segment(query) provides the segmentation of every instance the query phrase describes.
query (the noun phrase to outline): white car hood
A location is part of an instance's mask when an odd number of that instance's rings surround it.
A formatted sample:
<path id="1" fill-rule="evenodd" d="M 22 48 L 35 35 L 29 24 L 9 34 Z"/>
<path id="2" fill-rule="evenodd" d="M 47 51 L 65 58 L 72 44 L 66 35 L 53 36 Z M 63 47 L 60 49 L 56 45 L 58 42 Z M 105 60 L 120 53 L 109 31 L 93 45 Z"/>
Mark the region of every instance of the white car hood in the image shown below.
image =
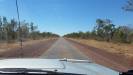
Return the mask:
<path id="1" fill-rule="evenodd" d="M 0 68 L 22 68 L 37 69 L 42 69 L 46 70 L 53 71 L 57 70 L 58 72 L 73 73 L 80 74 L 95 75 L 119 75 L 119 72 L 113 70 L 103 66 L 99 65 L 95 63 L 79 62 L 74 62 L 62 61 L 59 59 L 3 59 L 1 60 L 0 61 Z"/>
<path id="2" fill-rule="evenodd" d="M 47 59 L 2 59 L 4 60 L 0 60 L 0 68 L 45 68 L 49 69 L 60 68 L 64 68 L 64 67 L 61 62 L 58 61 L 60 60 L 54 59 L 51 60 Z"/>

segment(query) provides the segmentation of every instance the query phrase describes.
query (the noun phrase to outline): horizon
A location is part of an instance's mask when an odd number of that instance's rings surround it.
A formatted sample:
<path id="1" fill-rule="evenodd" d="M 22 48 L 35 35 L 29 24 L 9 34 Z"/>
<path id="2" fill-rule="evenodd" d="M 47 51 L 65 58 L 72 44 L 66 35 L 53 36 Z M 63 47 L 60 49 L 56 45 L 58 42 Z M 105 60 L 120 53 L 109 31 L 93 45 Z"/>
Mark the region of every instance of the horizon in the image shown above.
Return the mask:
<path id="1" fill-rule="evenodd" d="M 18 0 L 19 7 L 20 13 L 20 19 L 21 21 L 26 20 L 26 22 L 34 22 L 36 26 L 37 25 L 38 25 L 38 29 L 42 32 L 47 31 L 45 32 L 50 32 L 58 34 L 61 36 L 62 36 L 68 33 L 81 31 L 85 32 L 87 31 L 91 31 L 96 24 L 95 20 L 99 18 L 102 19 L 108 19 L 112 20 L 112 23 L 118 26 L 123 25 L 132 25 L 133 23 L 131 18 L 133 17 L 133 13 L 131 12 L 127 12 L 121 9 L 126 3 L 127 0 L 87 0 L 32 0 L 32 2 L 29 0 Z M 0 0 L 0 16 L 4 16 L 8 18 L 7 19 L 15 18 L 17 21 L 17 17 L 15 4 L 15 0 Z"/>

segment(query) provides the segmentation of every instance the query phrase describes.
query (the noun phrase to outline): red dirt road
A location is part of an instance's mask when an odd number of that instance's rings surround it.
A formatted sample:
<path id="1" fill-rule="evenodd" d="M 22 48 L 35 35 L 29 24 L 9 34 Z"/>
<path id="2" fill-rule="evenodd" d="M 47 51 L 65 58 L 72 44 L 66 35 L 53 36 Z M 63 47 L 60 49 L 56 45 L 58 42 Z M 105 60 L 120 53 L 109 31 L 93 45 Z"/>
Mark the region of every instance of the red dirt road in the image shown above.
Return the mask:
<path id="1" fill-rule="evenodd" d="M 57 59 L 67 58 L 72 59 L 81 59 L 90 60 L 90 59 L 95 62 L 102 65 L 106 66 L 120 72 L 125 71 L 126 71 L 130 68 L 124 64 L 127 64 L 126 60 L 122 60 L 124 59 L 119 57 L 122 57 L 120 56 L 108 53 L 104 51 L 97 48 L 96 48 L 89 46 L 78 43 L 74 41 L 62 38 L 57 39 L 59 40 L 55 39 L 57 40 L 52 40 L 42 41 L 38 43 L 35 43 L 31 45 L 27 45 L 23 47 L 23 50 L 20 50 L 20 48 L 10 50 L 6 52 L 2 53 L 0 53 L 0 57 L 3 58 L 16 58 L 20 57 L 25 58 L 34 58 L 38 57 L 40 58 Z"/>
<path id="2" fill-rule="evenodd" d="M 49 49 L 40 56 L 40 58 L 55 59 L 61 59 L 65 58 L 70 59 L 75 59 L 88 60 L 88 57 L 77 48 L 74 46 L 68 41 L 63 38 L 59 38 Z"/>

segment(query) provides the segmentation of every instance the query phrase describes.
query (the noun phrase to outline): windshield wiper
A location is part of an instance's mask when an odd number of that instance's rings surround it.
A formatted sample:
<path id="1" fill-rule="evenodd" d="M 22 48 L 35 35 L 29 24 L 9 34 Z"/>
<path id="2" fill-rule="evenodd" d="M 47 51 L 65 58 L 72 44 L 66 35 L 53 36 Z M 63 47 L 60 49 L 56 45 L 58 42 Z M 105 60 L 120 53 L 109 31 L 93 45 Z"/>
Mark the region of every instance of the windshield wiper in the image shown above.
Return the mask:
<path id="1" fill-rule="evenodd" d="M 80 74 L 66 73 L 54 71 L 50 71 L 38 69 L 34 69 L 20 68 L 3 68 L 1 69 L 0 70 L 0 75 L 10 75 L 8 74 L 13 75 L 46 75 L 50 74 L 63 75 L 82 75 Z"/>

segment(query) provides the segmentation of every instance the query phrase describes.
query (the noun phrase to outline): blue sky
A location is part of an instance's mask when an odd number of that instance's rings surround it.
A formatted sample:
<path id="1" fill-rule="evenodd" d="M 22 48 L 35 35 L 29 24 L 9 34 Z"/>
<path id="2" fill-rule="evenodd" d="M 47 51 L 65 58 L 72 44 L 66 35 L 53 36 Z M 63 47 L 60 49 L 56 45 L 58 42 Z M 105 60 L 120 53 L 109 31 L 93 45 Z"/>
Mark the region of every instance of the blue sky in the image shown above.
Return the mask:
<path id="1" fill-rule="evenodd" d="M 60 35 L 62 35 L 68 33 L 79 31 L 91 31 L 96 23 L 95 24 L 96 19 L 100 18 L 103 19 L 111 19 L 113 23 L 119 26 L 120 25 L 124 25 L 133 24 L 133 12 L 126 12 L 121 9 L 121 7 L 125 5 L 127 0 L 18 0 L 19 3 L 20 17 L 21 20 L 25 20 L 28 22 L 34 22 L 37 26 L 38 24 L 38 30 L 43 31 L 48 31 L 56 33 Z M 15 0 L 0 0 L 0 16 L 5 16 L 9 19 L 13 18 L 17 19 L 17 17 L 15 5 Z"/>

